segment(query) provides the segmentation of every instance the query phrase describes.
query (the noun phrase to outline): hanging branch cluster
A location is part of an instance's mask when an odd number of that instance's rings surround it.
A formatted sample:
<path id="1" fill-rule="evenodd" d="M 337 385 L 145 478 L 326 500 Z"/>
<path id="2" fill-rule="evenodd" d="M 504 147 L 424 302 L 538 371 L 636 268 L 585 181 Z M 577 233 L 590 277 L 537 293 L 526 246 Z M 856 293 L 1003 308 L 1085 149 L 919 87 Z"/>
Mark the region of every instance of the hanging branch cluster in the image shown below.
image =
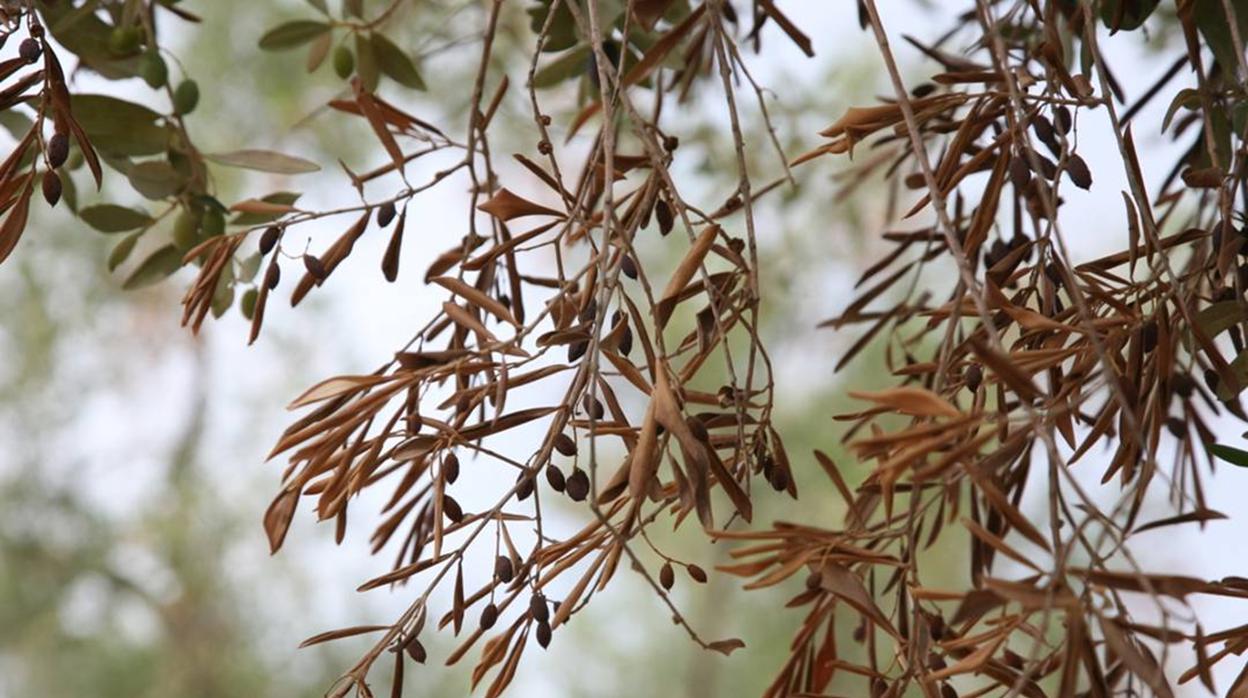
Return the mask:
<path id="1" fill-rule="evenodd" d="M 293 406 L 320 405 L 284 433 L 273 454 L 290 453 L 285 487 L 266 514 L 266 528 L 276 549 L 301 498 L 314 497 L 320 519 L 337 518 L 341 536 L 352 497 L 387 480 L 392 490 L 373 538 L 374 551 L 398 541 L 393 570 L 364 584 L 363 589 L 419 579 L 424 590 L 400 619 L 385 628 L 349 629 L 317 640 L 374 629 L 384 635 L 337 688 L 367 692 L 366 675 L 384 650 L 393 651 L 398 686 L 405 655 L 423 661 L 422 631 L 432 591 L 453 579 L 453 606 L 438 623 L 460 633 L 470 612 L 480 619 L 447 661 L 453 664 L 490 632 L 473 673 L 474 684 L 496 668 L 487 696 L 506 688 L 531 637 L 545 648 L 553 633 L 609 582 L 621 561 L 637 568 L 665 601 L 679 564 L 696 583 L 707 581 L 703 569 L 655 551 L 661 563 L 648 569 L 635 547 L 659 517 L 680 522 L 693 513 L 706 530 L 751 517 L 750 482 L 760 472 L 774 488 L 797 495 L 782 442 L 769 423 L 773 399 L 767 355 L 757 336 L 756 248 L 752 228 L 733 234 L 718 222 L 749 204 L 748 178 L 711 214 L 686 201 L 669 171 L 680 141 L 658 123 L 667 101 L 678 100 L 719 61 L 728 60 L 732 11 L 707 4 L 690 9 L 671 2 L 609 14 L 595 4 L 544 3 L 531 11 L 537 43 L 525 83 L 538 140 L 536 152 L 513 155 L 528 179 L 513 187 L 544 190 L 541 204 L 502 185 L 490 148 L 490 127 L 512 83 L 489 75 L 490 53 L 504 3 L 489 3 L 480 70 L 473 88 L 468 129 L 461 162 L 382 205 L 398 202 L 453 176 L 469 182 L 471 195 L 465 235 L 426 271 L 426 282 L 449 293 L 440 313 L 389 363 L 370 376 L 339 376 L 311 388 Z M 538 90 L 572 62 L 589 64 L 587 102 L 561 134 L 567 140 L 596 120 L 598 130 L 574 172 L 555 149 L 553 117 L 545 112 Z M 413 159 L 397 138 L 435 130 L 373 95 L 357 78 L 351 110 L 367 120 L 393 162 L 374 174 L 403 174 Z M 465 456 L 476 471 L 491 463 L 511 471 L 493 507 L 466 512 L 452 494 Z M 689 240 L 682 259 L 665 278 L 642 266 L 634 244 L 676 232 Z M 365 204 L 356 224 L 319 259 L 324 270 L 308 267 L 292 299 L 323 282 L 368 225 L 373 205 Z M 543 530 L 542 504 L 556 496 L 582 503 L 588 516 L 582 530 L 560 539 Z M 533 422 L 545 433 L 521 455 L 491 448 L 494 437 Z M 482 534 L 495 559 L 491 576 L 478 580 L 464 573 L 463 557 Z M 563 395 L 554 405 L 510 409 L 536 384 Z M 739 640 L 704 641 L 672 605 L 675 617 L 699 645 L 728 654 L 741 644 Z M 393 278 L 406 217 L 404 206 L 382 267 Z M 525 274 L 538 255 L 556 259 L 553 276 Z M 558 599 L 546 595 L 552 579 L 566 575 L 576 580 Z M 659 68 L 680 55 L 686 67 L 673 77 Z M 728 506 L 715 515 L 712 490 L 724 492 Z M 629 88 L 651 87 L 647 104 L 639 104 Z M 299 220 L 297 214 L 278 223 L 276 235 Z M 267 292 L 262 288 L 254 327 L 258 327 Z M 692 314 L 694 322 L 673 323 L 676 315 Z M 545 53 L 565 53 L 543 67 Z"/>
<path id="2" fill-rule="evenodd" d="M 389 651 L 397 696 L 407 661 L 424 662 L 426 621 L 444 590 L 453 600 L 435 624 L 462 638 L 447 664 L 479 648 L 473 677 L 494 697 L 507 687 L 531 638 L 541 646 L 611 580 L 622 562 L 640 573 L 696 644 L 729 655 L 742 641 L 703 639 L 668 596 L 680 567 L 697 583 L 708 573 L 661 551 L 646 532 L 657 521 L 682 526 L 692 514 L 710 538 L 740 541 L 725 571 L 765 588 L 802 574 L 807 585 L 789 604 L 807 613 L 768 696 L 824 695 L 838 675 L 873 695 L 952 695 L 973 674 L 976 693 L 1107 696 L 1128 687 L 1169 696 L 1174 679 L 1164 671 L 1171 645 L 1190 646 L 1197 663 L 1176 680 L 1212 683 L 1211 666 L 1248 648 L 1248 628 L 1205 629 L 1186 602 L 1194 594 L 1246 597 L 1248 584 L 1141 569 L 1127 539 L 1162 527 L 1225 518 L 1205 504 L 1201 481 L 1213 458 L 1248 467 L 1248 454 L 1219 441 L 1212 418 L 1244 418 L 1237 396 L 1248 383 L 1245 234 L 1245 95 L 1247 10 L 1238 0 L 1181 0 L 1170 10 L 1155 1 L 976 0 L 937 41 L 906 39 L 939 71 L 927 83 L 908 85 L 897 67 L 891 35 L 873 0 L 858 2 L 858 20 L 877 43 L 893 94 L 836 120 L 819 148 L 787 162 L 741 48 L 762 49 L 763 30 L 813 56 L 811 39 L 770 0 L 752 0 L 746 20 L 729 0 L 533 0 L 524 81 L 501 70 L 495 53 L 517 3 L 488 0 L 475 9 L 477 60 L 466 124 L 432 123 L 400 106 L 402 89 L 427 89 L 417 61 L 386 34 L 410 8 L 396 0 L 374 10 L 350 0 L 336 14 L 322 2 L 259 38 L 262 50 L 305 48 L 309 73 L 328 63 L 347 88 L 329 109 L 368 126 L 384 164 L 346 173 L 360 203 L 327 211 L 302 207 L 298 193 L 273 192 L 227 205 L 217 199 L 210 167 L 240 167 L 288 175 L 319 169 L 306 159 L 265 150 L 200 153 L 185 125 L 200 96 L 193 79 L 172 86 L 157 38 L 157 14 L 198 21 L 172 0 L 78 3 L 2 3 L 4 38 L 26 26 L 17 57 L 0 62 L 0 108 L 28 126 L 0 171 L 0 260 L 22 236 L 36 180 L 51 206 L 73 189 L 68 171 L 85 162 L 98 186 L 104 163 L 163 211 L 68 202 L 85 223 L 105 233 L 124 233 L 108 264 L 122 266 L 135 248 L 149 248 L 124 285 L 137 288 L 189 265 L 198 274 L 185 294 L 183 322 L 194 330 L 238 303 L 256 340 L 285 274 L 292 306 L 325 284 L 363 236 L 389 229 L 381 274 L 397 279 L 405 234 L 437 239 L 408 218 L 410 204 L 437 190 L 469 190 L 462 227 L 423 277 L 442 309 L 375 373 L 332 377 L 308 389 L 290 407 L 306 410 L 272 449 L 289 462 L 263 525 L 276 552 L 301 502 L 345 534 L 350 506 L 366 488 L 386 492 L 372 550 L 393 549 L 393 567 L 360 589 L 402 584 L 420 591 L 392 624 L 327 631 L 304 644 L 375 633 L 375 645 L 330 691 L 368 695 L 372 668 Z M 889 253 L 859 278 L 860 293 L 827 327 L 866 327 L 840 364 L 874 343 L 883 346 L 896 386 L 855 396 L 865 411 L 840 417 L 856 466 L 842 470 L 820 451 L 813 454 L 845 502 L 842 526 L 752 522 L 757 488 L 798 496 L 789 455 L 773 424 L 772 364 L 761 339 L 756 201 L 794 181 L 788 167 L 850 158 L 861 178 L 881 172 L 907 210 L 890 212 Z M 713 98 L 729 124 L 737 181 L 710 201 L 697 201 L 677 178 L 681 124 Z M 1184 38 L 1171 70 L 1133 102 L 1121 92 L 1101 43 L 1138 40 L 1144 25 Z M 1123 216 L 1103 230 L 1126 241 L 1120 253 L 1081 262 L 1067 246 L 1062 191 L 1090 188 Z M 110 80 L 139 76 L 168 99 L 166 112 L 104 95 L 70 94 L 57 50 Z M 1142 107 L 1172 97 L 1161 129 L 1189 147 L 1168 173 L 1145 173 L 1132 135 Z M 1078 148 L 1081 123 L 1107 122 L 1129 189 L 1102 193 Z M 945 556 L 928 550 L 944 538 L 970 542 L 968 587 L 932 587 Z M 1116 483 L 1117 501 L 1106 509 L 1072 467 L 1108 445 L 1101 484 Z M 345 232 L 315 253 L 287 250 L 292 234 L 340 218 Z M 579 531 L 553 531 L 542 511 L 561 498 L 583 514 Z M 478 488 L 495 487 L 493 504 L 469 510 L 456 499 L 462 469 Z M 490 145 L 499 128 L 531 134 L 533 150 L 500 156 Z M 774 146 L 777 172 L 761 186 L 747 168 L 749 151 Z M 1141 521 L 1149 491 L 1165 491 L 1175 511 Z M 771 143 L 747 141 L 742 109 L 756 109 Z M 522 93 L 528 118 L 503 117 L 511 93 Z M 681 249 L 676 264 L 643 264 L 653 250 Z M 464 559 L 484 549 L 496 562 L 481 576 Z M 1022 513 L 1027 487 L 1046 505 L 1042 516 Z M 580 98 L 572 114 L 549 105 L 574 93 Z M 837 630 L 851 624 L 855 648 L 840 647 Z M 1248 692 L 1243 673 L 1231 693 Z"/>
<path id="3" fill-rule="evenodd" d="M 931 221 L 883 233 L 893 250 L 859 278 L 860 294 L 828 327 L 866 326 L 842 366 L 874 337 L 883 337 L 897 387 L 854 395 L 869 406 L 847 416 L 846 446 L 872 471 L 854 491 L 828 457 L 816 454 L 846 502 L 845 526 L 832 531 L 784 524 L 769 532 L 722 532 L 721 537 L 755 542 L 734 552 L 743 562 L 729 570 L 768 585 L 805 571 L 808 589 L 791 602 L 809 609 L 787 662 L 768 695 L 821 694 L 837 672 L 853 672 L 879 697 L 915 686 L 927 695 L 956 694 L 947 679 L 977 675 L 976 694 L 1107 696 L 1124 690 L 1171 696 L 1174 679 L 1164 669 L 1172 645 L 1189 645 L 1196 661 L 1176 682 L 1198 679 L 1213 692 L 1212 665 L 1248 647 L 1248 627 L 1205 629 L 1187 601 L 1198 593 L 1244 599 L 1248 585 L 1242 578 L 1207 580 L 1141 568 L 1127 539 L 1163 527 L 1226 518 L 1206 505 L 1201 482 L 1216 457 L 1248 467 L 1248 454 L 1218 442 L 1213 416 L 1245 418 L 1237 397 L 1248 383 L 1243 337 L 1248 272 L 1242 211 L 1245 181 L 1243 32 L 1248 8 L 1239 2 L 1182 2 L 1168 15 L 1154 2 L 974 2 L 951 31 L 933 44 L 906 39 L 940 68 L 928 83 L 907 86 L 898 70 L 888 32 L 873 0 L 859 2 L 861 26 L 875 37 L 894 92 L 881 105 L 852 109 L 821 134 L 829 141 L 794 162 L 869 150 L 860 171 L 885 171 L 899 201 L 914 200 L 897 221 Z M 1126 243 L 1121 252 L 1083 262 L 1071 257 L 1062 192 L 1093 188 L 1093 173 L 1079 152 L 1079 125 L 1107 120 L 1129 190 L 1097 194 L 1123 213 L 1116 226 L 1098 220 L 1099 234 L 1119 234 Z M 1100 43 L 1132 37 L 1151 16 L 1159 30 L 1183 34 L 1185 49 L 1159 82 L 1128 105 Z M 1165 176 L 1147 180 L 1135 143 L 1133 116 L 1168 89 L 1175 94 L 1162 128 L 1188 148 Z M 969 588 L 933 588 L 925 553 L 952 528 L 970 536 Z M 1099 446 L 1108 448 L 1100 484 L 1117 483 L 1117 501 L 1104 508 L 1073 469 Z M 865 657 L 847 661 L 838 651 L 836 623 L 846 612 L 859 618 L 855 639 L 866 646 Z M 957 280 L 945 296 L 916 281 L 931 263 L 953 261 Z M 1176 510 L 1160 519 L 1140 520 L 1148 494 L 1163 490 Z M 1030 502 L 1046 502 L 1045 516 L 1025 515 L 1020 507 L 1030 485 Z M 1244 671 L 1227 695 L 1248 695 L 1248 671 Z M 1179 90 L 1169 86 L 1187 71 L 1197 87 Z"/>

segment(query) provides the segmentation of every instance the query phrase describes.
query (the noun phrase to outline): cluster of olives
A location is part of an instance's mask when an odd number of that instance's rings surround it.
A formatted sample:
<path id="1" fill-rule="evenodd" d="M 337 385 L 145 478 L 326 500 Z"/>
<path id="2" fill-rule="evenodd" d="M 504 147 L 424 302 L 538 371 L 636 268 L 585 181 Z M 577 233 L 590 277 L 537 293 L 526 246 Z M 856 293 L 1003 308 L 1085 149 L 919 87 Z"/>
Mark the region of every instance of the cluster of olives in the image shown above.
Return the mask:
<path id="1" fill-rule="evenodd" d="M 47 140 L 45 151 L 46 161 L 49 169 L 45 170 L 41 183 L 42 193 L 49 206 L 55 206 L 60 200 L 63 190 L 63 185 L 57 170 L 62 167 L 68 158 L 69 152 L 69 144 L 68 137 L 63 131 L 59 131 Z"/>
<path id="2" fill-rule="evenodd" d="M 140 26 L 117 26 L 110 32 L 108 47 L 112 54 L 119 57 L 128 57 L 139 53 L 137 73 L 152 89 L 161 89 L 167 87 L 169 75 L 168 66 L 154 42 L 147 41 L 147 32 Z M 190 114 L 196 107 L 199 100 L 199 89 L 195 80 L 187 79 L 179 83 L 172 91 L 172 102 L 175 113 L 179 115 Z"/>
<path id="3" fill-rule="evenodd" d="M 175 219 L 172 232 L 173 243 L 179 250 L 186 252 L 204 240 L 224 233 L 226 226 L 225 211 L 218 203 L 199 206 L 188 205 L 181 210 Z"/>

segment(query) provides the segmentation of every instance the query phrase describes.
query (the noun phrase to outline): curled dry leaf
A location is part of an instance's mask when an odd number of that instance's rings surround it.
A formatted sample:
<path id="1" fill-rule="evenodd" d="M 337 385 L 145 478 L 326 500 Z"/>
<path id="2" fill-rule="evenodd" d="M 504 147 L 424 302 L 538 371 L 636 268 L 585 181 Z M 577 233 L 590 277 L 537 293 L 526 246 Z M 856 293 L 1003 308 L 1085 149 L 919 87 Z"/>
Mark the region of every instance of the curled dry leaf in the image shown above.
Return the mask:
<path id="1" fill-rule="evenodd" d="M 264 528 L 268 537 L 271 553 L 276 553 L 283 543 L 293 517 L 298 501 L 298 490 L 286 489 L 276 497 L 265 512 L 264 521 Z"/>
<path id="2" fill-rule="evenodd" d="M 745 642 L 736 638 L 730 638 L 730 639 L 715 641 L 708 643 L 707 648 L 720 653 L 726 656 L 730 656 L 735 650 L 743 648 L 746 646 Z"/>
<path id="3" fill-rule="evenodd" d="M 535 203 L 516 195 L 506 188 L 501 188 L 492 198 L 477 207 L 481 210 L 504 222 L 528 216 L 543 215 L 562 217 L 560 212 Z"/>
<path id="4" fill-rule="evenodd" d="M 293 410 L 328 399 L 362 390 L 392 380 L 389 376 L 368 375 L 366 376 L 341 376 L 328 379 L 311 387 L 288 405 L 287 409 Z"/>
<path id="5" fill-rule="evenodd" d="M 326 642 L 348 637 L 353 637 L 358 635 L 381 631 L 385 630 L 389 630 L 391 626 L 381 625 L 365 625 L 361 626 L 355 626 L 324 632 L 313 636 L 300 643 L 299 648 L 303 648 Z"/>
<path id="6" fill-rule="evenodd" d="M 926 389 L 914 387 L 898 387 L 875 392 L 859 391 L 850 391 L 850 396 L 855 398 L 872 402 L 908 415 L 932 417 L 949 417 L 954 418 L 962 416 L 962 412 L 946 400 Z"/>

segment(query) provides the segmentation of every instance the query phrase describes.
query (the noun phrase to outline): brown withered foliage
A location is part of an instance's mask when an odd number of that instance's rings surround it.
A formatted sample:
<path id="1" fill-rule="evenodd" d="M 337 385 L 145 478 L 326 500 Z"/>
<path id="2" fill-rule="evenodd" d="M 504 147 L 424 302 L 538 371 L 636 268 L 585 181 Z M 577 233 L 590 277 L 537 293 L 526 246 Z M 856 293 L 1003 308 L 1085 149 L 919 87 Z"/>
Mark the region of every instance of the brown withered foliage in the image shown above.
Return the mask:
<path id="1" fill-rule="evenodd" d="M 767 696 L 826 696 L 836 678 L 863 695 L 981 695 L 1172 695 L 1175 685 L 1199 680 L 1208 690 L 1248 697 L 1248 669 L 1230 686 L 1214 686 L 1211 667 L 1248 649 L 1248 627 L 1220 628 L 1187 605 L 1193 596 L 1248 597 L 1248 579 L 1208 580 L 1139 566 L 1127 542 L 1139 532 L 1226 518 L 1206 505 L 1201 482 L 1217 460 L 1248 467 L 1248 453 L 1219 442 L 1215 419 L 1244 419 L 1238 396 L 1248 384 L 1247 248 L 1248 2 L 1226 0 L 963 0 L 948 31 L 904 40 L 885 25 L 875 0 L 827 4 L 873 37 L 892 92 L 835 120 L 816 149 L 786 158 L 746 59 L 766 42 L 790 42 L 811 57 L 818 46 L 773 0 L 545 0 L 477 3 L 479 61 L 466 123 L 432 123 L 399 107 L 386 91 L 426 87 L 415 61 L 383 33 L 407 3 L 392 0 L 373 12 L 352 1 L 336 16 L 322 2 L 259 39 L 266 51 L 306 46 L 309 72 L 328 60 L 349 88 L 328 108 L 371 129 L 382 165 L 346 175 L 361 203 L 329 211 L 298 205 L 297 194 L 258 195 L 227 207 L 214 197 L 209 166 L 236 166 L 294 175 L 317 167 L 304 159 L 261 150 L 201 154 L 182 120 L 198 103 L 197 83 L 171 85 L 157 46 L 157 13 L 197 20 L 172 1 L 103 2 L 93 14 L 66 0 L 0 3 L 4 37 L 25 32 L 17 56 L 0 62 L 0 108 L 31 113 L 29 130 L 0 167 L 0 260 L 12 253 L 25 228 L 36 182 L 51 206 L 61 198 L 63 164 L 80 154 L 98 185 L 101 159 L 164 212 L 96 206 L 77 211 L 92 228 L 128 234 L 109 261 L 115 267 L 168 214 L 174 236 L 134 269 L 126 285 L 139 286 L 191 265 L 199 274 L 185 294 L 183 323 L 194 329 L 238 300 L 257 340 L 273 293 L 289 287 L 292 306 L 324 286 L 363 235 L 388 229 L 381 274 L 397 279 L 410 202 L 439 189 L 469 187 L 464 223 L 423 278 L 442 309 L 375 373 L 329 377 L 290 404 L 303 411 L 270 453 L 288 463 L 263 525 L 276 552 L 301 504 L 345 534 L 352 502 L 367 488 L 387 493 L 372 551 L 390 548 L 394 567 L 360 589 L 404 584 L 413 601 L 393 623 L 328 631 L 304 644 L 369 633 L 377 641 L 329 692 L 370 696 L 369 671 L 391 653 L 395 694 L 426 653 L 421 638 L 440 630 L 462 638 L 447 664 L 474 657 L 473 681 L 495 697 L 509 685 L 524 654 L 547 644 L 624 567 L 637 570 L 695 644 L 730 655 L 743 641 L 702 638 L 667 594 L 678 584 L 706 582 L 708 571 L 661 553 L 645 533 L 653 524 L 701 526 L 708 540 L 729 540 L 735 562 L 719 569 L 759 588 L 805 579 L 789 605 L 806 613 Z M 881 176 L 900 204 L 881 239 L 892 249 L 858 279 L 859 295 L 823 325 L 856 337 L 841 366 L 869 345 L 884 346 L 894 387 L 852 394 L 864 409 L 839 417 L 847 449 L 871 474 L 855 487 L 825 453 L 788 453 L 771 417 L 778 398 L 760 331 L 760 273 L 754 203 L 793 182 L 789 167 L 823 167 L 853 158 L 858 177 Z M 694 201 L 676 174 L 681 120 L 697 116 L 691 96 L 717 94 L 738 168 L 736 186 L 709 201 Z M 840 528 L 754 520 L 755 501 L 798 494 L 795 460 L 818 463 L 844 501 Z M 1108 213 L 1102 233 L 1122 242 L 1116 254 L 1074 261 L 1063 236 L 1062 191 L 1093 188 Z M 1123 95 L 1105 47 L 1144 41 L 1147 32 L 1174 36 L 1168 71 L 1143 95 Z M 141 76 L 174 105 L 168 114 L 103 95 L 71 95 L 58 52 L 107 78 Z M 1077 148 L 1081 123 L 1107 123 L 1128 189 L 1104 192 Z M 508 76 L 493 59 L 500 26 L 523 6 L 532 21 L 527 72 Z M 522 90 L 532 114 L 504 127 L 531 135 L 531 151 L 502 154 L 491 148 L 504 98 Z M 932 587 L 933 545 L 950 538 L 970 547 L 966 587 Z M 1133 133 L 1158 128 L 1186 147 L 1169 169 L 1146 173 Z M 316 253 L 283 248 L 290 230 L 331 217 L 344 220 L 342 236 Z M 562 538 L 544 529 L 543 507 L 559 497 L 583 513 L 581 530 Z M 1106 507 L 1071 470 L 1096 448 L 1115 501 Z M 898 39 L 920 50 L 931 80 L 907 84 L 893 54 Z M 493 505 L 469 510 L 455 497 L 457 480 L 500 483 Z M 775 179 L 757 182 L 745 166 L 751 148 L 773 148 L 786 164 Z M 582 98 L 572 114 L 552 111 L 546 89 L 577 85 Z M 663 268 L 642 262 L 671 235 L 680 240 L 681 257 Z M 1165 668 L 1173 646 L 1190 647 L 1196 663 L 1178 676 Z M 769 137 L 747 143 L 741 111 L 759 111 Z M 1174 510 L 1147 521 L 1141 516 L 1150 492 L 1163 493 Z M 1143 106 L 1168 101 L 1164 123 L 1137 124 Z M 454 153 L 454 165 L 431 172 L 422 158 Z M 480 550 L 496 562 L 478 573 L 464 558 Z M 527 175 L 509 181 L 496 167 L 508 157 Z M 1041 517 L 1020 511 L 1023 496 L 1046 503 Z"/>

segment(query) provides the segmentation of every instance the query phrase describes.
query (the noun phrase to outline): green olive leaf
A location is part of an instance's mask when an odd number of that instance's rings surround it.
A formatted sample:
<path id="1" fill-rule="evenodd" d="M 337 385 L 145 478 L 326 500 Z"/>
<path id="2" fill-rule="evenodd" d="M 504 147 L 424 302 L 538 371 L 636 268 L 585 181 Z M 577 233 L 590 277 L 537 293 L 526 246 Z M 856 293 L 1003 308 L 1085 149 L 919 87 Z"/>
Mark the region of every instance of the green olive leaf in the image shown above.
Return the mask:
<path id="1" fill-rule="evenodd" d="M 105 95 L 83 94 L 71 97 L 71 107 L 75 119 L 89 138 L 93 146 L 103 154 L 130 156 L 152 155 L 165 152 L 169 145 L 171 130 L 163 124 L 161 115 L 145 106 Z"/>
<path id="2" fill-rule="evenodd" d="M 402 49 L 385 36 L 378 33 L 372 35 L 370 41 L 376 61 L 380 71 L 403 86 L 422 91 L 426 90 L 426 85 L 411 57 Z"/>
<path id="3" fill-rule="evenodd" d="M 1208 445 L 1208 449 L 1211 454 L 1224 461 L 1236 466 L 1248 468 L 1248 452 L 1240 449 L 1220 444 L 1214 443 Z"/>
<path id="4" fill-rule="evenodd" d="M 126 236 L 114 246 L 109 255 L 107 262 L 108 270 L 111 272 L 127 260 L 134 248 L 138 240 L 142 235 L 144 231 L 139 231 Z"/>
<path id="5" fill-rule="evenodd" d="M 553 61 L 547 64 L 534 75 L 533 88 L 542 89 L 553 87 L 568 79 L 576 77 L 584 73 L 589 62 L 590 50 L 589 45 L 580 45 L 566 52 Z"/>
<path id="6" fill-rule="evenodd" d="M 212 154 L 204 154 L 204 159 L 223 165 L 279 174 L 301 174 L 319 171 L 321 166 L 302 158 L 268 150 L 245 149 L 236 151 Z"/>
<path id="7" fill-rule="evenodd" d="M 370 93 L 375 92 L 380 80 L 380 68 L 374 45 L 365 34 L 356 34 L 356 72 L 365 90 Z"/>
<path id="8" fill-rule="evenodd" d="M 332 29 L 328 23 L 308 20 L 296 20 L 275 27 L 263 35 L 259 41 L 259 48 L 268 51 L 278 51 L 298 47 L 311 41 Z"/>
<path id="9" fill-rule="evenodd" d="M 167 161 L 156 160 L 138 163 L 133 166 L 127 174 L 132 187 L 145 198 L 152 200 L 162 200 L 179 193 L 186 186 L 187 178 Z"/>
<path id="10" fill-rule="evenodd" d="M 168 277 L 181 267 L 182 255 L 173 245 L 167 245 L 154 252 L 143 261 L 139 265 L 122 284 L 122 288 L 126 290 L 133 290 L 152 285 Z"/>
<path id="11" fill-rule="evenodd" d="M 153 218 L 145 212 L 113 204 L 100 204 L 83 208 L 79 213 L 79 217 L 90 226 L 101 233 L 114 233 L 125 232 L 149 226 L 154 222 Z"/>

